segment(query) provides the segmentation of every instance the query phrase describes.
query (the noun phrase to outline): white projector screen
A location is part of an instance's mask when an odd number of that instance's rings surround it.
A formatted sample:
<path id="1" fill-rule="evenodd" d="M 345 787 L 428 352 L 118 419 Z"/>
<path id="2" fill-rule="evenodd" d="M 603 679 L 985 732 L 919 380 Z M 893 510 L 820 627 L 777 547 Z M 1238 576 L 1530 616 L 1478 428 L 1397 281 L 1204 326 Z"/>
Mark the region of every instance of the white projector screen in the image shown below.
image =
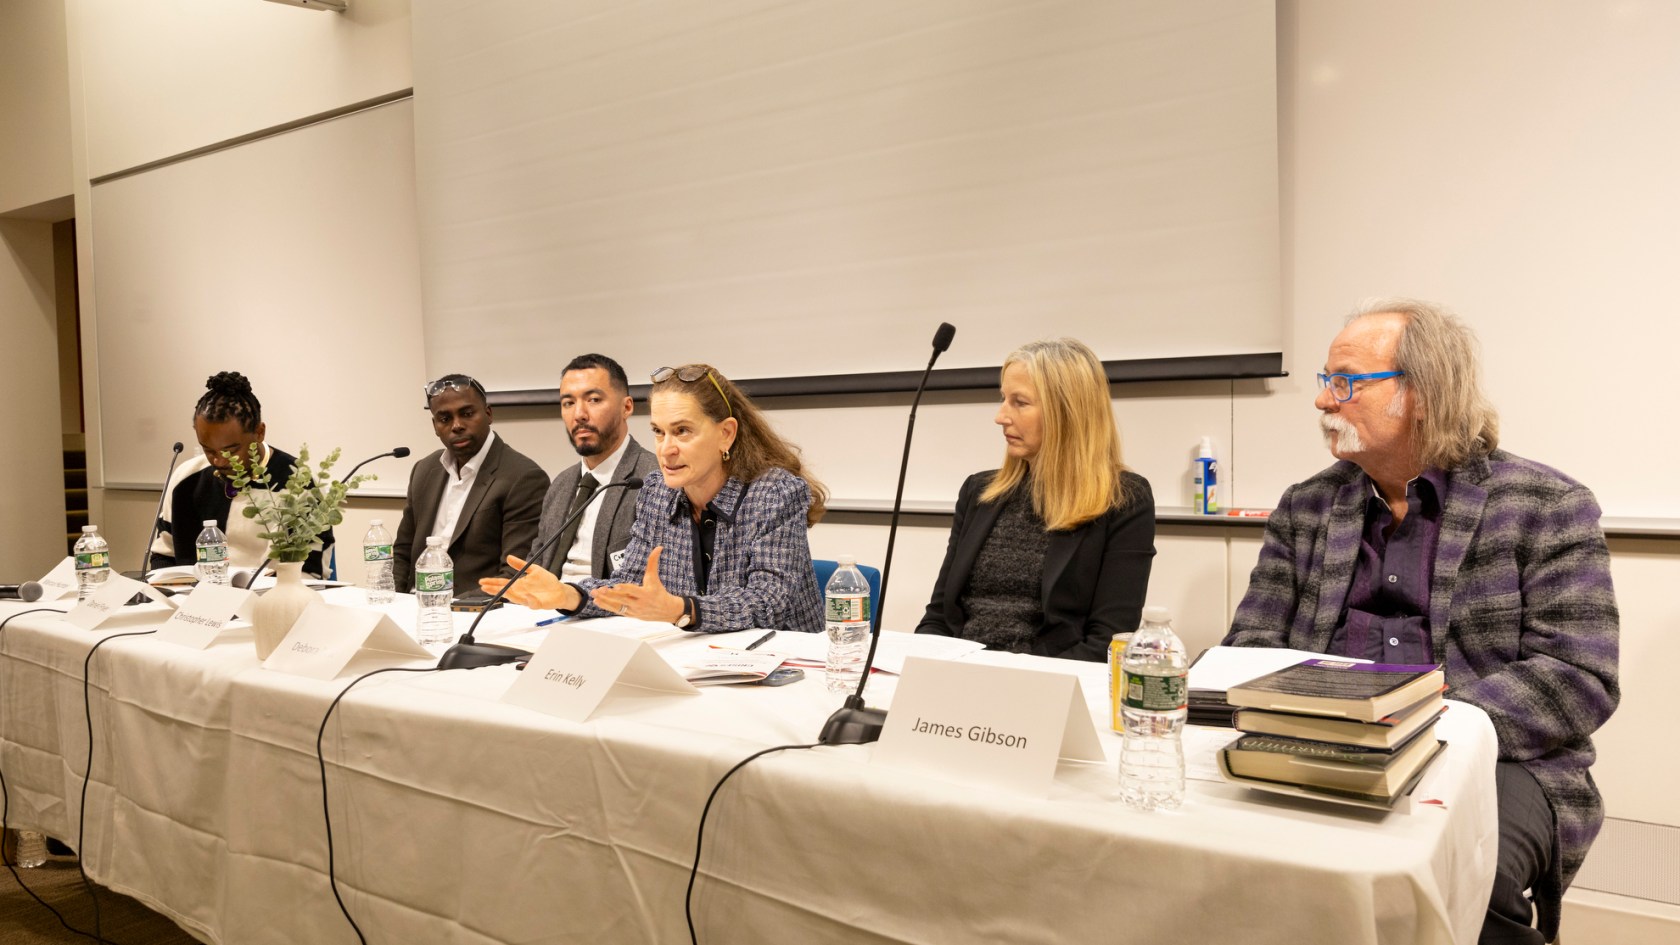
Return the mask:
<path id="1" fill-rule="evenodd" d="M 421 453 L 433 446 L 425 435 L 412 151 L 413 104 L 404 100 L 94 185 L 93 231 L 104 474 L 107 487 L 157 487 L 176 439 L 197 451 L 190 418 L 208 376 L 224 370 L 247 374 L 262 405 L 270 443 L 291 453 L 307 442 L 314 460 L 342 446 L 341 474 L 358 461 L 406 443 Z M 364 492 L 401 495 L 407 483 L 402 466 L 388 460 L 375 469 L 381 480 Z"/>
<path id="2" fill-rule="evenodd" d="M 1271 0 L 1022 3 L 945 0 L 792 3 L 751 0 L 637 3 L 413 0 L 416 141 L 427 370 L 475 372 L 492 390 L 552 389 L 567 358 L 594 349 L 618 357 L 638 383 L 656 366 L 708 360 L 738 379 L 916 370 L 941 320 L 959 331 L 940 367 L 995 366 L 1012 347 L 1035 336 L 1075 335 L 1108 360 L 1281 351 L 1275 16 Z"/>

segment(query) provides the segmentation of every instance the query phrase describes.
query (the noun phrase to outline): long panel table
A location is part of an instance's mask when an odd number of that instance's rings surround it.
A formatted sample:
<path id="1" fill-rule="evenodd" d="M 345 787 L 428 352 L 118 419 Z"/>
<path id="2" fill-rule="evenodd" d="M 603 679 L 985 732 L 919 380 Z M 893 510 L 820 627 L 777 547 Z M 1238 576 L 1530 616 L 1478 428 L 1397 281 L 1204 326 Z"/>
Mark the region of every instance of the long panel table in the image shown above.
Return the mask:
<path id="1" fill-rule="evenodd" d="M 1496 844 L 1493 728 L 1478 709 L 1454 703 L 1440 727 L 1449 746 L 1424 777 L 1412 813 L 1367 812 L 1260 794 L 1220 781 L 1191 781 L 1185 806 L 1175 813 L 1134 813 L 1117 802 L 1117 738 L 1100 723 L 1107 764 L 1060 764 L 1049 797 L 1026 799 L 869 765 L 869 745 L 776 753 L 754 762 L 725 785 L 710 817 L 695 910 L 701 941 L 835 943 L 1057 942 L 1438 943 L 1474 941 L 1491 885 Z M 746 756 L 766 746 L 810 743 L 840 698 L 824 691 L 820 672 L 786 687 L 712 687 L 695 696 L 613 695 L 588 723 L 575 724 L 497 702 L 517 672 L 502 667 L 421 675 L 389 673 L 364 681 L 344 699 L 325 731 L 336 874 L 346 903 L 370 943 L 671 943 L 688 940 L 682 903 L 701 807 L 718 777 Z M 49 613 L 15 617 L 0 636 L 0 755 L 13 825 L 33 825 L 76 846 L 91 877 L 171 917 L 198 938 L 217 943 L 355 943 L 331 896 L 315 741 L 326 707 L 352 677 L 379 664 L 360 656 L 338 679 L 321 683 L 260 668 L 247 632 L 231 632 L 202 652 L 144 636 L 111 641 L 94 654 L 89 672 L 94 736 L 85 839 L 75 829 L 87 752 L 82 665 L 100 637 L 158 625 L 160 613 L 139 607 L 90 634 Z M 1061 664 L 1082 674 L 1095 717 L 1107 716 L 1100 666 Z M 25 607 L 0 603 L 0 620 Z M 1018 658 L 1033 669 L 1060 662 Z"/>

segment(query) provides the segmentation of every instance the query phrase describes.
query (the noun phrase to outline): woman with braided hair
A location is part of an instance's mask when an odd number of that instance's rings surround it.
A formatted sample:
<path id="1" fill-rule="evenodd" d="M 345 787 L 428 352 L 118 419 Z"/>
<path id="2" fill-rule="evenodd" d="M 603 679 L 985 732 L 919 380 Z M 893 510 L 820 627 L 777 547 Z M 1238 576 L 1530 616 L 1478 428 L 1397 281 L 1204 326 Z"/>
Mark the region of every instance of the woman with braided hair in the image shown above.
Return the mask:
<path id="1" fill-rule="evenodd" d="M 296 457 L 267 445 L 260 405 L 247 378 L 238 372 L 220 372 L 206 381 L 207 390 L 194 407 L 193 425 L 202 455 L 183 462 L 169 485 L 151 554 L 154 568 L 193 564 L 197 536 L 206 520 L 214 519 L 228 538 L 230 565 L 239 568 L 255 568 L 268 557 L 268 543 L 258 535 L 264 526 L 241 513 L 248 501 L 233 488 L 227 453 L 235 454 L 248 462 L 252 445 L 258 446 L 275 488 L 283 487 L 294 466 Z M 323 551 L 334 542 L 330 527 L 318 536 L 322 547 L 310 554 L 303 569 L 306 574 L 323 576 Z"/>

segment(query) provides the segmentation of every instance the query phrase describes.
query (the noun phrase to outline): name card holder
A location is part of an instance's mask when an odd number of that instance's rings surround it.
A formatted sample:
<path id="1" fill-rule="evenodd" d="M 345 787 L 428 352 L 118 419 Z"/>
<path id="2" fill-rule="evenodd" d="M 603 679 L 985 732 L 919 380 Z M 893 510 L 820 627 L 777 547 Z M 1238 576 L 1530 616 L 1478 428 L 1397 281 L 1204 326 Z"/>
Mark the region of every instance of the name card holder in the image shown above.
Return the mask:
<path id="1" fill-rule="evenodd" d="M 46 575 L 38 581 L 44 592 L 40 599 L 42 603 L 60 600 L 73 595 L 77 592 L 77 582 L 75 570 L 75 558 L 67 555 Z"/>
<path id="2" fill-rule="evenodd" d="M 513 685 L 504 694 L 501 701 L 580 723 L 588 720 L 612 690 L 625 687 L 657 692 L 694 695 L 699 691 L 643 641 L 575 626 L 561 625 L 552 630 Z"/>
<path id="3" fill-rule="evenodd" d="M 406 661 L 436 658 L 380 611 L 336 605 L 317 600 L 304 611 L 262 666 L 266 669 L 323 680 L 335 678 L 357 654 L 366 651 Z"/>
<path id="4" fill-rule="evenodd" d="M 166 595 L 147 584 L 112 572 L 101 587 L 85 600 L 78 602 L 66 615 L 66 620 L 73 625 L 85 630 L 94 630 L 110 619 L 119 615 L 146 614 L 156 617 L 156 612 L 125 610 L 126 603 L 137 594 L 142 595 L 155 602 L 165 603 L 170 609 L 175 606 Z"/>
<path id="5" fill-rule="evenodd" d="M 909 657 L 905 664 L 882 735 L 871 759 L 874 763 L 1020 794 L 1043 797 L 1048 791 L 1058 759 L 1100 762 L 1105 759 L 1077 676 L 983 664 Z"/>
<path id="6" fill-rule="evenodd" d="M 169 618 L 158 633 L 159 638 L 180 645 L 202 650 L 206 648 L 237 619 L 249 619 L 254 600 L 252 591 L 225 585 L 199 584 Z"/>

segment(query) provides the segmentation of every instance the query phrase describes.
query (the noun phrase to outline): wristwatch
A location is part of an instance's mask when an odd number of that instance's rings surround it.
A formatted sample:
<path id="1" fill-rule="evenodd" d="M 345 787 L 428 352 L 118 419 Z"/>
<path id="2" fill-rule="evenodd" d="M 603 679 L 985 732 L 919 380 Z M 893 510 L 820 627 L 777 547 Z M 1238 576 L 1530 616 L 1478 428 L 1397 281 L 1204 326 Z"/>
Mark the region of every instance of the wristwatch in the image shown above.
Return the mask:
<path id="1" fill-rule="evenodd" d="M 680 629 L 687 628 L 694 620 L 696 604 L 693 598 L 684 596 L 683 601 L 683 613 L 674 621 L 674 625 Z"/>

